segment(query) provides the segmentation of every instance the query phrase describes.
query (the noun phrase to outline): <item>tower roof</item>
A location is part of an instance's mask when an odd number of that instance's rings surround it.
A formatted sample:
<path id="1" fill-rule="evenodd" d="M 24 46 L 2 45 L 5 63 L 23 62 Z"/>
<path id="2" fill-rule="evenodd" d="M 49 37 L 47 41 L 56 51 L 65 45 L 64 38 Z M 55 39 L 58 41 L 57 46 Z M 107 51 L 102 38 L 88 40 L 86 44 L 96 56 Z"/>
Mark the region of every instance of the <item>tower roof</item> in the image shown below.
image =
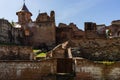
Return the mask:
<path id="1" fill-rule="evenodd" d="M 26 3 L 24 3 L 20 10 L 16 13 L 18 14 L 20 12 L 27 12 L 31 14 L 32 16 L 32 14 L 28 9 L 25 4 Z"/>
<path id="2" fill-rule="evenodd" d="M 28 8 L 26 7 L 25 2 L 22 7 L 19 11 L 24 11 L 29 12 Z"/>

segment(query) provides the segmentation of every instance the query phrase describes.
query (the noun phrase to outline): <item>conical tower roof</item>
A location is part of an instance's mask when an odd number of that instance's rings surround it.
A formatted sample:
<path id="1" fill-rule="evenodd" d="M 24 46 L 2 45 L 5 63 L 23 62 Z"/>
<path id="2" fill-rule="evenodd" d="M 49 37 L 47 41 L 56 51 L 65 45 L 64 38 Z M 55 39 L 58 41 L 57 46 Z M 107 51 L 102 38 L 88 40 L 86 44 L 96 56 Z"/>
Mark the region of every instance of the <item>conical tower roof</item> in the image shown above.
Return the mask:
<path id="1" fill-rule="evenodd" d="M 28 8 L 26 7 L 25 2 L 22 7 L 19 11 L 24 11 L 29 12 Z"/>
<path id="2" fill-rule="evenodd" d="M 20 12 L 27 12 L 31 14 L 32 17 L 32 14 L 28 9 L 25 4 L 26 3 L 24 3 L 20 10 L 15 14 L 18 14 Z"/>

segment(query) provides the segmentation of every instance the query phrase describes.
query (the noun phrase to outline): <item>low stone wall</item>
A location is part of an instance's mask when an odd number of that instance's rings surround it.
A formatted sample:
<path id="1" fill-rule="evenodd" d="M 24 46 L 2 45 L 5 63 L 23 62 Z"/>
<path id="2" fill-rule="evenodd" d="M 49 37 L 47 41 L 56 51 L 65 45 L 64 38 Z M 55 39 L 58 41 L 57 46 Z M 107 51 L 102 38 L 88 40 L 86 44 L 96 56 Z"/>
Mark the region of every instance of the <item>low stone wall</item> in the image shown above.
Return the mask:
<path id="1" fill-rule="evenodd" d="M 82 59 L 77 59 L 75 60 L 76 64 L 75 67 L 76 65 L 76 75 L 75 80 L 82 80 L 80 79 L 85 80 L 120 80 L 120 62 L 117 62 L 113 64 L 109 65 L 102 64 L 100 63 L 96 63 L 88 60 Z"/>
<path id="2" fill-rule="evenodd" d="M 85 59 L 74 59 L 75 63 L 75 75 L 63 75 L 65 74 L 59 75 L 57 73 L 58 64 L 57 61 L 59 59 L 47 59 L 49 60 L 35 61 L 0 61 L 0 80 L 70 80 L 68 79 L 73 80 L 120 80 L 120 62 L 117 62 L 111 65 L 105 65 L 100 63 L 96 63 Z M 63 66 L 63 69 L 65 66 L 61 64 L 61 71 Z M 73 68 L 74 70 L 74 65 Z"/>
<path id="3" fill-rule="evenodd" d="M 0 45 L 0 60 L 31 60 L 35 57 L 34 56 L 33 52 L 32 47 L 25 46 L 21 46 L 9 45 Z"/>
<path id="4" fill-rule="evenodd" d="M 55 76 L 54 75 L 56 72 L 56 64 L 57 66 L 56 61 L 55 59 L 50 59 L 52 60 L 37 61 L 0 61 L 0 80 L 55 80 Z"/>

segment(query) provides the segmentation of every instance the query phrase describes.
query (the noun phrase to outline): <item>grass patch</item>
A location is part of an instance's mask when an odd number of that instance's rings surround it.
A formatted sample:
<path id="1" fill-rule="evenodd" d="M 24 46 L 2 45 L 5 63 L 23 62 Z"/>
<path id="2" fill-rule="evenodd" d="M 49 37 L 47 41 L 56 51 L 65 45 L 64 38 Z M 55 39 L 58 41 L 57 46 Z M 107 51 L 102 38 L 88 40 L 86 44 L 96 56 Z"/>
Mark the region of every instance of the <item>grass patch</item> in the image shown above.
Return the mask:
<path id="1" fill-rule="evenodd" d="M 35 56 L 37 57 L 46 57 L 46 53 L 40 53 Z"/>
<path id="2" fill-rule="evenodd" d="M 97 63 L 101 63 L 107 65 L 111 65 L 115 63 L 114 61 L 100 61 Z"/>
<path id="3" fill-rule="evenodd" d="M 33 52 L 35 53 L 36 57 L 36 58 L 45 57 L 46 57 L 46 52 L 42 52 L 42 51 L 38 49 L 34 49 Z"/>
<path id="4" fill-rule="evenodd" d="M 40 52 L 40 50 L 34 49 L 33 52 L 35 53 Z"/>

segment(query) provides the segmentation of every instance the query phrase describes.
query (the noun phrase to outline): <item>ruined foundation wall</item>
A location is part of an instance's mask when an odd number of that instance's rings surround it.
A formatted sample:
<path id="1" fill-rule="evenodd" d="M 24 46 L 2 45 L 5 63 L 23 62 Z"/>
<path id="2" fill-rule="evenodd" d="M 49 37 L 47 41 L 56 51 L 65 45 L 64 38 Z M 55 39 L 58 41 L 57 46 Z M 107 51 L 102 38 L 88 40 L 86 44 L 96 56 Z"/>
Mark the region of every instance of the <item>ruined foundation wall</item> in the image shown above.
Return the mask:
<path id="1" fill-rule="evenodd" d="M 72 46 L 69 46 L 73 48 L 76 47 L 78 48 L 80 53 L 79 53 L 81 57 L 83 57 L 87 59 L 89 59 L 95 61 L 101 61 L 99 60 L 108 61 L 119 61 L 120 59 L 120 38 L 115 38 L 117 39 L 85 39 L 75 40 L 71 40 Z"/>
<path id="2" fill-rule="evenodd" d="M 108 65 L 100 63 L 93 62 L 88 60 L 82 59 L 77 59 L 76 62 L 76 66 L 75 64 L 76 68 L 75 66 L 76 70 L 76 75 L 75 79 L 78 80 L 82 79 L 85 80 L 120 80 L 120 62 L 115 62 L 114 64 Z"/>
<path id="3" fill-rule="evenodd" d="M 57 75 L 57 59 L 48 59 L 50 60 L 36 61 L 0 61 L 0 80 L 56 80 L 57 78 L 56 73 Z M 75 62 L 75 76 L 73 76 L 74 79 L 77 80 L 82 80 L 80 79 L 85 80 L 120 80 L 120 62 L 117 62 L 113 64 L 109 65 L 107 65 L 99 63 L 94 62 L 84 59 L 76 59 Z M 70 77 L 72 76 L 63 76 L 59 77 L 60 79 L 61 80 L 67 80 L 65 79 L 61 79 L 61 77 L 63 78 L 64 77 Z M 61 64 L 64 69 L 65 66 Z"/>
<path id="4" fill-rule="evenodd" d="M 56 72 L 56 67 L 57 63 L 56 65 L 56 60 L 52 59 L 52 60 L 36 61 L 0 61 L 0 80 L 54 80 L 55 78 L 55 76 L 53 76 Z"/>

